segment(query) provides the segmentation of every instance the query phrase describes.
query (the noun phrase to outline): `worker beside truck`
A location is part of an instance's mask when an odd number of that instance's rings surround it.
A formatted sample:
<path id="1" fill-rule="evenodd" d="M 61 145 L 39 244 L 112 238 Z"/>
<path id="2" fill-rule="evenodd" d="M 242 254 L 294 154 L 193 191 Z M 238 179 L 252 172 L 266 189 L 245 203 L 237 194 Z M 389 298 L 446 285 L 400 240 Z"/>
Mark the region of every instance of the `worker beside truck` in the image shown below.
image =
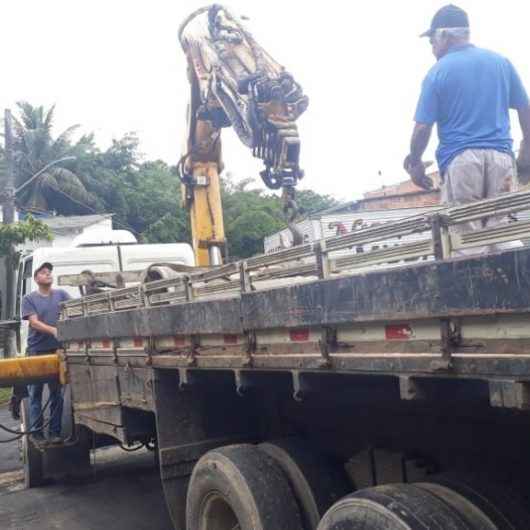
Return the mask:
<path id="1" fill-rule="evenodd" d="M 61 303 L 72 298 L 65 290 L 53 288 L 52 264 L 44 261 L 34 272 L 33 276 L 38 288 L 23 297 L 22 304 L 22 318 L 30 323 L 27 344 L 27 355 L 43 355 L 55 353 L 60 346 L 57 336 L 57 323 L 59 318 Z M 63 399 L 60 382 L 56 381 L 48 382 L 50 411 L 49 430 L 48 441 L 53 444 L 62 443 L 61 432 L 61 424 L 63 404 Z M 28 384 L 30 425 L 33 432 L 33 437 L 36 442 L 44 442 L 42 409 L 43 383 Z"/>
<path id="2" fill-rule="evenodd" d="M 470 27 L 467 13 L 453 4 L 442 8 L 435 14 L 430 27 L 421 37 L 428 37 L 437 61 L 424 79 L 415 115 L 415 125 L 411 141 L 410 153 L 403 164 L 415 184 L 429 190 L 433 185 L 432 179 L 425 174 L 427 165 L 421 160 L 430 140 L 433 124 L 438 126 L 439 144 L 436 154 L 442 185 L 442 203 L 456 205 L 493 197 L 513 190 L 517 177 L 517 165 L 521 174 L 530 176 L 530 102 L 520 77 L 511 62 L 499 54 L 477 47 L 470 43 Z M 523 135 L 523 139 L 516 166 L 514 157 L 509 114 L 510 109 L 517 110 Z M 476 220 L 459 227 L 460 232 L 483 228 Z M 496 224 L 500 219 L 489 218 L 488 225 Z"/>

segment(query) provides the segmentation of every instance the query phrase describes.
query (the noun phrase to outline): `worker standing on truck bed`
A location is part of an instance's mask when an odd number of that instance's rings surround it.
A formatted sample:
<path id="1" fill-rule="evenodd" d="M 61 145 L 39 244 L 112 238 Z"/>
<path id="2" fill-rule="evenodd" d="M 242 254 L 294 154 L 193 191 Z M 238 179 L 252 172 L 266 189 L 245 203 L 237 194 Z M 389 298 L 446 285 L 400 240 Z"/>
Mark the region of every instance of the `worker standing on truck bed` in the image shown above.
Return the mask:
<path id="1" fill-rule="evenodd" d="M 38 289 L 25 296 L 22 302 L 22 318 L 29 321 L 29 328 L 27 353 L 31 355 L 41 355 L 55 353 L 60 346 L 57 336 L 57 324 L 60 312 L 60 304 L 70 299 L 69 293 L 60 289 L 52 289 L 53 279 L 52 273 L 53 265 L 47 262 L 40 265 L 34 272 L 34 279 L 37 284 Z M 50 397 L 49 443 L 61 443 L 61 425 L 63 402 L 60 383 L 51 381 L 48 385 Z M 40 442 L 44 441 L 42 410 L 42 403 L 43 383 L 28 385 L 30 429 L 38 432 L 33 435 L 35 441 Z"/>
<path id="2" fill-rule="evenodd" d="M 410 152 L 404 164 L 414 183 L 425 189 L 431 189 L 434 183 L 426 174 L 422 157 L 429 141 L 434 123 L 438 126 L 439 146 L 436 153 L 442 185 L 442 200 L 444 204 L 455 205 L 493 197 L 513 189 L 517 178 L 517 165 L 521 174 L 530 175 L 530 102 L 519 75 L 509 60 L 493 52 L 476 47 L 469 42 L 470 33 L 468 14 L 452 4 L 440 9 L 433 18 L 430 29 L 420 36 L 429 38 L 437 62 L 431 69 L 424 80 L 416 112 Z M 517 109 L 523 134 L 523 139 L 516 166 L 512 148 L 509 108 Z M 461 232 L 483 228 L 483 222 L 476 221 L 460 225 Z M 489 225 L 500 221 L 490 218 Z"/>

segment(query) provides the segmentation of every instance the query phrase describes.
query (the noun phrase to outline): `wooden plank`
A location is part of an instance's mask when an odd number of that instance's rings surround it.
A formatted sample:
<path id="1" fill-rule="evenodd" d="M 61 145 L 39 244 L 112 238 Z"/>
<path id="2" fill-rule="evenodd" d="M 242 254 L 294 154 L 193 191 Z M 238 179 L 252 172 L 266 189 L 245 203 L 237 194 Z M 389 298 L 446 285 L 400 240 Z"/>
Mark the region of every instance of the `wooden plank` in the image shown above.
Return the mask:
<path id="1" fill-rule="evenodd" d="M 243 334 L 241 323 L 239 298 L 224 300 L 214 300 L 156 307 L 151 308 L 118 312 L 73 319 L 59 322 L 58 326 L 61 340 L 65 341 L 98 338 L 163 336 L 201 334 Z"/>
<path id="2" fill-rule="evenodd" d="M 273 290 L 243 294 L 241 313 L 244 329 L 259 329 L 327 325 L 356 322 L 387 321 L 497 314 L 496 313 L 530 312 L 530 249 L 522 249 L 513 252 L 440 262 L 431 262 L 400 269 L 374 272 L 360 275 L 303 284 Z"/>

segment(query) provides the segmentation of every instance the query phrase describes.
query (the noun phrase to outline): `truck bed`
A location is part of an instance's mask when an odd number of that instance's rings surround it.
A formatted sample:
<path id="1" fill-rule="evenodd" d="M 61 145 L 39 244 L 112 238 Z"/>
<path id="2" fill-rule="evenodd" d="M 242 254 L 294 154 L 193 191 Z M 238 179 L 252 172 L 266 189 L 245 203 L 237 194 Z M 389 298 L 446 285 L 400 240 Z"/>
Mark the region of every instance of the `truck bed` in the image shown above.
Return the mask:
<path id="1" fill-rule="evenodd" d="M 115 435 L 123 423 L 123 407 L 153 411 L 152 382 L 154 370 L 178 370 L 180 385 L 186 385 L 197 371 L 230 371 L 238 393 L 251 384 L 255 373 L 283 372 L 291 379 L 294 397 L 307 392 L 315 374 L 343 374 L 394 377 L 402 400 L 420 399 L 424 386 L 450 379 L 481 381 L 487 386 L 492 406 L 524 409 L 529 407 L 530 349 L 530 248 L 526 248 L 463 258 L 448 258 L 452 251 L 530 238 L 530 222 L 521 220 L 467 234 L 453 233 L 453 226 L 471 219 L 486 219 L 494 213 L 513 216 L 530 208 L 530 192 L 523 192 L 375 227 L 208 270 L 89 296 L 65 304 L 59 328 L 75 398 L 76 419 L 92 427 L 110 425 Z M 357 252 L 362 244 L 418 232 L 425 235 L 423 240 L 369 252 Z"/>

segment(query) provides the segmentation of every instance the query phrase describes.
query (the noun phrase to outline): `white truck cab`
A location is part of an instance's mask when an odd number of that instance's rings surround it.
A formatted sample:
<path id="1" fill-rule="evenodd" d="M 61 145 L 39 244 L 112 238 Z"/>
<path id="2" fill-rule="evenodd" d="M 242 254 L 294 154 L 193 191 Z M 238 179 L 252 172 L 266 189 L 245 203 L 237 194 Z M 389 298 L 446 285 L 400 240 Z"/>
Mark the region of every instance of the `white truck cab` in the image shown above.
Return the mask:
<path id="1" fill-rule="evenodd" d="M 132 233 L 122 230 L 95 231 L 73 241 L 70 247 L 44 247 L 35 249 L 32 253 L 22 257 L 18 268 L 17 281 L 15 314 L 21 318 L 21 304 L 23 296 L 37 289 L 33 276 L 34 270 L 46 261 L 53 264 L 54 286 L 65 290 L 73 297 L 80 297 L 81 293 L 77 287 L 58 285 L 58 280 L 61 276 L 79 274 L 87 269 L 95 273 L 141 271 L 155 263 L 167 263 L 194 266 L 194 255 L 191 246 L 186 243 L 156 244 L 138 244 Z M 25 352 L 28 329 L 27 321 L 22 321 L 20 331 L 20 353 Z"/>

